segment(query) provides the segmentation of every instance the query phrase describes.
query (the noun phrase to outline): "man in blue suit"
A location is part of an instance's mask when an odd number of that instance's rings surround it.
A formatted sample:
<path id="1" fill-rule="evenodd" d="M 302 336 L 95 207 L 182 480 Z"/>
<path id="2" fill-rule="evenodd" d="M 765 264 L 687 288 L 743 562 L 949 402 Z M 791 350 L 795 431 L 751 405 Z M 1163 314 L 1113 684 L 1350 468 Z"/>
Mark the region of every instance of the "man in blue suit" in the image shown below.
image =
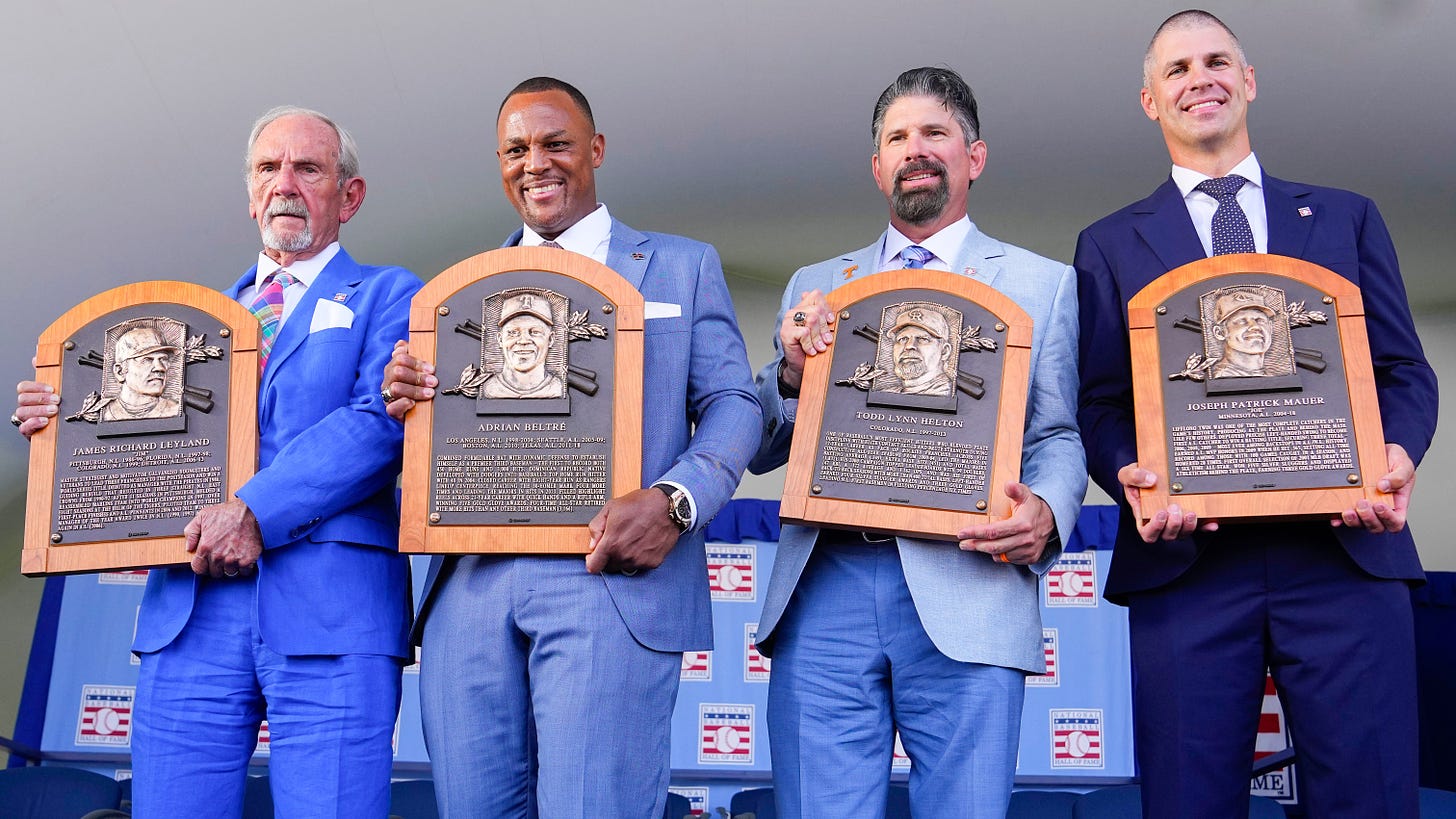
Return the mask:
<path id="1" fill-rule="evenodd" d="M 1173 162 L 1172 177 L 1148 197 L 1092 225 L 1080 236 L 1075 257 L 1082 309 L 1080 422 L 1092 476 L 1123 508 L 1106 594 L 1129 607 L 1136 738 L 1145 816 L 1244 817 L 1267 666 L 1280 692 L 1299 761 L 1301 799 L 1311 816 L 1416 816 L 1417 808 L 1417 738 L 1413 624 L 1407 585 L 1424 577 L 1405 519 L 1417 465 L 1430 443 L 1436 419 L 1436 383 L 1415 333 L 1390 236 L 1372 201 L 1348 192 L 1283 181 L 1265 174 L 1250 147 L 1246 110 L 1257 94 L 1256 78 L 1231 30 L 1205 11 L 1174 14 L 1157 31 L 1145 56 L 1142 108 L 1160 127 Z M 1244 249 L 1301 258 L 1328 268 L 1361 286 L 1389 467 L 1378 486 L 1395 494 L 1393 504 L 1360 502 L 1333 522 L 1233 523 L 1201 521 L 1175 504 L 1139 528 L 1137 490 L 1167 478 L 1137 466 L 1126 305 L 1131 296 L 1169 270 L 1239 245 Z"/>
<path id="2" fill-rule="evenodd" d="M 246 774 L 262 719 L 270 722 L 271 786 L 281 816 L 384 816 L 388 813 L 393 729 L 399 701 L 401 660 L 410 657 L 408 563 L 397 551 L 397 515 L 394 494 L 402 437 L 376 389 L 378 375 L 407 324 L 408 304 L 421 282 L 404 268 L 360 266 L 338 246 L 339 227 L 360 209 L 366 190 L 352 137 L 321 113 L 285 106 L 262 115 L 249 137 L 246 172 L 250 215 L 258 222 L 264 247 L 256 264 L 226 294 L 262 314 L 266 362 L 260 379 L 258 471 L 232 499 L 200 510 L 185 530 L 192 566 L 151 571 L 139 615 L 133 649 L 141 658 L 132 746 L 135 815 L 149 817 L 240 815 Z M 27 437 L 54 417 L 60 398 L 45 386 L 24 382 L 16 415 Z"/>
<path id="3" fill-rule="evenodd" d="M 822 294 L 855 277 L 916 266 L 948 270 L 993 286 L 1026 310 L 1034 325 L 1020 481 L 1004 487 L 1016 509 L 1009 520 L 962 529 L 957 544 L 784 525 L 759 627 L 758 648 L 775 659 L 767 706 L 777 807 L 782 816 L 868 816 L 885 804 L 895 728 L 911 761 L 910 798 L 915 815 L 949 812 L 964 817 L 1004 817 L 1016 762 L 1025 674 L 1044 672 L 1037 577 L 1051 567 L 1076 521 L 1087 480 L 1075 419 L 1076 282 L 1070 268 L 981 234 L 967 216 L 968 188 L 984 169 L 986 153 L 972 91 L 955 72 L 938 67 L 906 71 L 881 96 L 874 109 L 872 172 L 891 206 L 889 229 L 870 247 L 796 271 L 784 294 L 776 343 L 779 354 L 757 377 L 765 419 L 760 450 L 749 468 L 757 472 L 780 467 L 788 458 L 805 358 L 825 352 L 833 341 L 835 319 Z"/>
<path id="4" fill-rule="evenodd" d="M 594 171 L 604 159 L 605 144 L 582 92 L 559 80 L 543 77 L 524 81 L 508 94 L 498 114 L 498 150 L 504 190 L 526 224 L 507 239 L 506 246 L 538 246 L 548 241 L 606 264 L 634 285 L 645 298 L 642 476 L 647 487 L 610 500 L 591 522 L 587 558 L 552 556 L 463 556 L 433 560 L 414 635 L 422 639 L 421 710 L 440 804 L 445 817 L 510 817 L 543 816 L 644 817 L 662 815 L 669 781 L 669 735 L 683 651 L 713 647 L 703 528 L 729 500 L 756 445 L 760 416 L 743 345 L 716 252 L 709 245 L 675 236 L 639 232 L 612 218 L 596 198 Z M 431 366 L 411 357 L 402 343 L 384 379 L 392 414 L 401 417 L 416 401 L 431 399 L 438 384 Z"/>

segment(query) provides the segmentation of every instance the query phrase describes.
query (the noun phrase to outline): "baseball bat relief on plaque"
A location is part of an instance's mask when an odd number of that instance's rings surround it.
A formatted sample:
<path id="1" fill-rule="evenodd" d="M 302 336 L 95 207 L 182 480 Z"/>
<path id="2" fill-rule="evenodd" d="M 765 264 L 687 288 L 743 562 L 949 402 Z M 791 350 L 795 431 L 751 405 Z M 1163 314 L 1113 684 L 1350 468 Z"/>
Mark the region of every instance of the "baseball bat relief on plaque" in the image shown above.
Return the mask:
<path id="1" fill-rule="evenodd" d="M 36 380 L 53 386 L 62 399 L 57 417 L 32 437 L 22 567 L 24 575 L 45 575 L 183 564 L 190 562 L 182 529 L 200 507 L 229 499 L 256 470 L 258 321 L 249 310 L 215 290 L 187 282 L 153 281 L 128 285 L 101 293 L 65 313 L 41 334 L 36 351 Z"/>
<path id="2" fill-rule="evenodd" d="M 1327 269 L 1299 259 L 1269 254 L 1230 254 L 1201 260 L 1168 272 L 1140 291 L 1128 304 L 1139 463 L 1161 476 L 1156 488 L 1140 491 L 1144 522 L 1173 502 L 1207 520 L 1335 516 L 1361 499 L 1391 501 L 1374 486 L 1387 468 L 1361 293 L 1354 283 Z"/>
<path id="3" fill-rule="evenodd" d="M 492 250 L 456 264 L 428 283 L 411 301 L 410 353 L 434 364 L 440 382 L 435 399 L 417 404 L 406 417 L 400 550 L 415 553 L 586 553 L 589 540 L 588 523 L 609 499 L 640 487 L 641 458 L 644 306 L 640 293 L 615 272 L 585 256 L 558 249 L 533 247 Z"/>
<path id="4" fill-rule="evenodd" d="M 806 360 L 780 516 L 789 522 L 951 541 L 965 525 L 1010 517 L 1012 509 L 1003 485 L 1018 479 L 1032 337 L 1031 319 L 1005 295 L 973 279 L 937 270 L 901 270 L 869 276 L 831 291 L 825 298 L 837 315 L 835 340 L 827 352 Z"/>

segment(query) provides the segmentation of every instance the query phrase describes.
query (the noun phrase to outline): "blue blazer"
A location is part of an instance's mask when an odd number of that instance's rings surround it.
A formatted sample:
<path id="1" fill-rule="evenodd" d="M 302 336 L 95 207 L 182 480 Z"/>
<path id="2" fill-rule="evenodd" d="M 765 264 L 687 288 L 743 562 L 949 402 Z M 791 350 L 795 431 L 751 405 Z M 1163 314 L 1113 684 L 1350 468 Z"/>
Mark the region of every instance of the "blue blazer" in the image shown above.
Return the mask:
<path id="1" fill-rule="evenodd" d="M 663 652 L 712 649 L 713 637 L 704 540 L 704 528 L 732 496 L 757 443 L 761 416 L 741 335 L 716 251 L 710 245 L 673 235 L 640 232 L 613 219 L 607 265 L 641 292 L 646 302 L 664 305 L 663 312 L 681 314 L 648 319 L 644 322 L 642 481 L 644 487 L 665 479 L 684 485 L 692 494 L 697 510 L 696 527 L 682 535 L 659 568 L 630 576 L 614 573 L 601 575 L 616 608 L 632 635 L 646 647 Z M 412 639 L 420 641 L 435 591 L 457 561 L 437 556 L 432 560 Z M 517 229 L 502 246 L 517 246 L 523 231 Z"/>
<path id="2" fill-rule="evenodd" d="M 412 657 L 407 640 L 410 617 L 408 561 L 397 552 L 398 516 L 394 488 L 401 461 L 402 427 L 386 415 L 379 392 L 380 378 L 396 340 L 407 337 L 408 304 L 422 282 L 404 268 L 360 266 L 341 249 L 308 289 L 279 334 L 260 382 L 258 407 L 259 441 L 258 472 L 236 493 L 256 515 L 265 548 L 257 564 L 258 603 L 255 616 L 265 644 L 285 655 L 365 653 Z M 199 580 L 186 566 L 150 572 L 132 650 L 145 653 L 166 647 L 182 630 L 191 613 Z M 232 299 L 254 282 L 254 267 L 226 292 Z"/>
<path id="3" fill-rule="evenodd" d="M 1138 535 L 1116 474 L 1122 466 L 1137 460 L 1126 304 L 1141 288 L 1168 271 L 1206 256 L 1176 185 L 1169 179 L 1151 195 L 1093 224 L 1079 235 L 1075 258 L 1081 304 L 1081 347 L 1082 385 L 1078 414 L 1092 478 L 1122 506 L 1115 553 L 1105 593 L 1115 603 L 1128 593 L 1158 587 L 1180 576 L 1203 550 L 1225 538 L 1271 537 L 1269 526 L 1229 525 L 1177 541 L 1145 544 Z M 1303 259 L 1334 271 L 1361 286 L 1385 441 L 1402 445 L 1418 465 L 1434 434 L 1437 404 L 1436 380 L 1416 335 L 1391 238 L 1373 201 L 1346 191 L 1283 181 L 1266 175 L 1263 180 L 1268 221 L 1270 253 Z M 1300 536 L 1338 542 L 1363 570 L 1377 577 L 1415 580 L 1424 578 L 1409 528 L 1397 534 L 1374 535 L 1361 530 L 1319 523 L 1278 527 L 1280 537 Z"/>
<path id="4" fill-rule="evenodd" d="M 1033 338 L 1020 479 L 1051 507 L 1062 542 L 1067 542 L 1076 523 L 1086 486 L 1085 461 L 1076 426 L 1077 299 L 1072 269 L 982 234 L 973 226 L 951 268 L 1005 293 L 1033 319 Z M 1052 548 L 1035 567 L 1015 567 L 994 563 L 987 555 L 963 551 L 953 543 L 897 538 L 902 567 L 920 620 L 936 647 L 951 659 L 1023 669 L 1037 674 L 1045 671 L 1036 580 L 1061 554 Z M 814 547 L 818 528 L 784 525 L 758 629 L 758 646 L 767 654 L 772 652 L 773 634 Z M 772 470 L 788 461 L 798 400 L 785 401 L 778 393 L 777 374 L 783 351 L 775 333 L 776 358 L 758 374 L 758 388 L 765 419 L 760 449 L 750 468 L 757 473 Z M 794 274 L 785 292 L 776 329 L 805 292 L 815 288 L 828 293 L 857 271 L 875 271 L 883 238 L 875 244 L 845 256 L 802 268 Z"/>

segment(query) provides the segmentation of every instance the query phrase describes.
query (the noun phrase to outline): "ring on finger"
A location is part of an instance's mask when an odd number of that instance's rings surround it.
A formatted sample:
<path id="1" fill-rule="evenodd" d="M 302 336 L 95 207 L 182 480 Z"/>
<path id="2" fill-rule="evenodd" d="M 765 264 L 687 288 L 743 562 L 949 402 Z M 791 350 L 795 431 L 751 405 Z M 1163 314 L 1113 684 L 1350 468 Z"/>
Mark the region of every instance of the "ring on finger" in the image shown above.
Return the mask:
<path id="1" fill-rule="evenodd" d="M 19 427 L 23 424 L 17 414 L 12 414 L 10 421 L 14 426 Z"/>
<path id="2" fill-rule="evenodd" d="M 396 396 L 393 393 L 391 388 L 383 388 L 380 394 L 383 399 L 386 403 L 391 403 L 396 400 Z"/>
<path id="3" fill-rule="evenodd" d="M 224 570 L 223 574 L 227 577 L 235 577 L 239 575 L 239 570 L 235 569 L 229 570 Z"/>
<path id="4" fill-rule="evenodd" d="M 1011 561 L 1007 553 L 1000 553 L 995 557 L 999 562 L 1008 564 L 1012 562 Z"/>
<path id="5" fill-rule="evenodd" d="M 795 325 L 800 326 L 804 326 L 807 319 L 806 313 L 803 311 L 798 311 L 794 313 L 792 318 Z"/>

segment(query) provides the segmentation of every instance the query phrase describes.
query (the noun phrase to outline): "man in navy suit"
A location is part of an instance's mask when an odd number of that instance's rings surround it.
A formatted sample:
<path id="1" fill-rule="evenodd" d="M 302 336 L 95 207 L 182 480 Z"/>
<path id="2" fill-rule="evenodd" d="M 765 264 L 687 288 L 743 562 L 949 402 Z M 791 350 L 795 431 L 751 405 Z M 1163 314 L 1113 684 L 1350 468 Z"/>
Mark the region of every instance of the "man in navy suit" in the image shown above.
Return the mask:
<path id="1" fill-rule="evenodd" d="M 1257 92 L 1255 76 L 1232 32 L 1214 16 L 1197 10 L 1175 14 L 1159 28 L 1145 55 L 1142 110 L 1161 127 L 1173 164 L 1172 177 L 1148 197 L 1090 226 L 1079 238 L 1074 265 L 1080 278 L 1082 383 L 1079 417 L 1091 475 L 1123 508 L 1106 594 L 1110 600 L 1128 605 L 1133 664 L 1135 732 L 1145 815 L 1152 817 L 1233 817 L 1245 815 L 1266 666 L 1274 676 L 1299 756 L 1300 798 L 1312 816 L 1417 816 L 1416 702 L 1412 613 L 1407 586 L 1424 578 L 1406 520 L 1417 465 L 1431 442 L 1436 418 L 1436 383 L 1415 333 L 1391 239 L 1372 201 L 1345 191 L 1282 181 L 1265 174 L 1251 150 L 1246 113 Z M 1170 269 L 1242 245 L 1242 249 L 1301 258 L 1333 270 L 1361 286 L 1389 467 L 1377 484 L 1394 495 L 1392 504 L 1362 502 L 1327 522 L 1227 523 L 1200 521 L 1174 504 L 1139 527 L 1137 491 L 1167 478 L 1137 466 L 1126 305 L 1131 296 Z M 1224 202 L 1198 188 L 1204 187 L 1230 197 Z"/>
<path id="2" fill-rule="evenodd" d="M 337 244 L 340 227 L 357 213 L 366 193 L 353 138 L 322 113 L 284 106 L 262 115 L 249 136 L 246 173 L 250 214 L 258 223 L 264 247 L 255 265 L 226 294 L 275 318 L 263 324 L 268 353 L 260 381 L 258 471 L 231 500 L 201 509 L 185 529 L 192 565 L 151 571 L 138 619 L 133 649 L 141 657 L 132 745 L 135 815 L 148 817 L 223 816 L 241 813 L 246 771 L 264 718 L 271 732 L 270 781 L 280 816 L 384 816 L 388 813 L 393 731 L 399 701 L 401 661 L 410 657 L 408 563 L 397 551 L 398 521 L 394 493 L 402 437 L 398 424 L 388 418 L 375 380 L 407 326 L 408 303 L 421 282 L 404 268 L 360 266 Z M 26 436 L 46 426 L 60 402 L 47 385 L 22 382 L 16 416 Z"/>
<path id="3" fill-rule="evenodd" d="M 945 812 L 962 817 L 1005 817 L 1014 774 L 1026 674 L 1044 672 L 1037 580 L 1056 561 L 1076 519 L 1086 487 L 1085 465 L 1075 423 L 1076 288 L 1072 268 L 982 234 L 966 213 L 970 187 L 986 167 L 976 100 L 962 77 L 945 67 L 904 71 L 882 94 L 874 107 L 872 171 L 890 206 L 889 228 L 868 247 L 796 271 L 784 293 L 775 342 L 779 355 L 758 374 L 765 424 L 752 469 L 767 472 L 788 460 L 806 358 L 829 350 L 836 320 L 823 294 L 858 276 L 919 267 L 950 271 L 998 289 L 1029 314 L 1034 327 L 1020 471 L 1021 481 L 1003 487 L 1015 510 L 1008 520 L 964 527 L 957 543 L 784 525 L 759 625 L 758 648 L 774 658 L 768 709 L 777 808 L 782 816 L 873 816 L 885 802 L 895 730 L 912 762 L 909 797 L 916 816 Z M 946 324 L 927 319 L 906 338 L 920 335 L 921 361 L 940 359 Z M 921 363 L 898 374 L 917 389 Z"/>
<path id="4" fill-rule="evenodd" d="M 645 298 L 642 476 L 646 487 L 610 500 L 591 522 L 587 558 L 556 556 L 462 556 L 433 560 L 414 635 L 422 640 L 421 711 L 440 804 L 445 816 L 515 817 L 540 816 L 646 817 L 662 815 L 668 787 L 670 725 L 683 651 L 713 648 L 703 529 L 730 498 L 758 441 L 760 417 L 744 349 L 716 251 L 709 245 L 672 235 L 641 233 L 612 218 L 596 197 L 594 174 L 606 151 L 582 92 L 559 80 L 542 77 L 524 81 L 507 95 L 498 116 L 499 158 L 504 191 L 524 221 L 505 246 L 539 246 L 548 241 L 606 264 L 636 287 Z M 383 380 L 391 414 L 401 418 L 418 400 L 431 400 L 438 385 L 431 366 L 410 356 L 402 342 Z"/>

